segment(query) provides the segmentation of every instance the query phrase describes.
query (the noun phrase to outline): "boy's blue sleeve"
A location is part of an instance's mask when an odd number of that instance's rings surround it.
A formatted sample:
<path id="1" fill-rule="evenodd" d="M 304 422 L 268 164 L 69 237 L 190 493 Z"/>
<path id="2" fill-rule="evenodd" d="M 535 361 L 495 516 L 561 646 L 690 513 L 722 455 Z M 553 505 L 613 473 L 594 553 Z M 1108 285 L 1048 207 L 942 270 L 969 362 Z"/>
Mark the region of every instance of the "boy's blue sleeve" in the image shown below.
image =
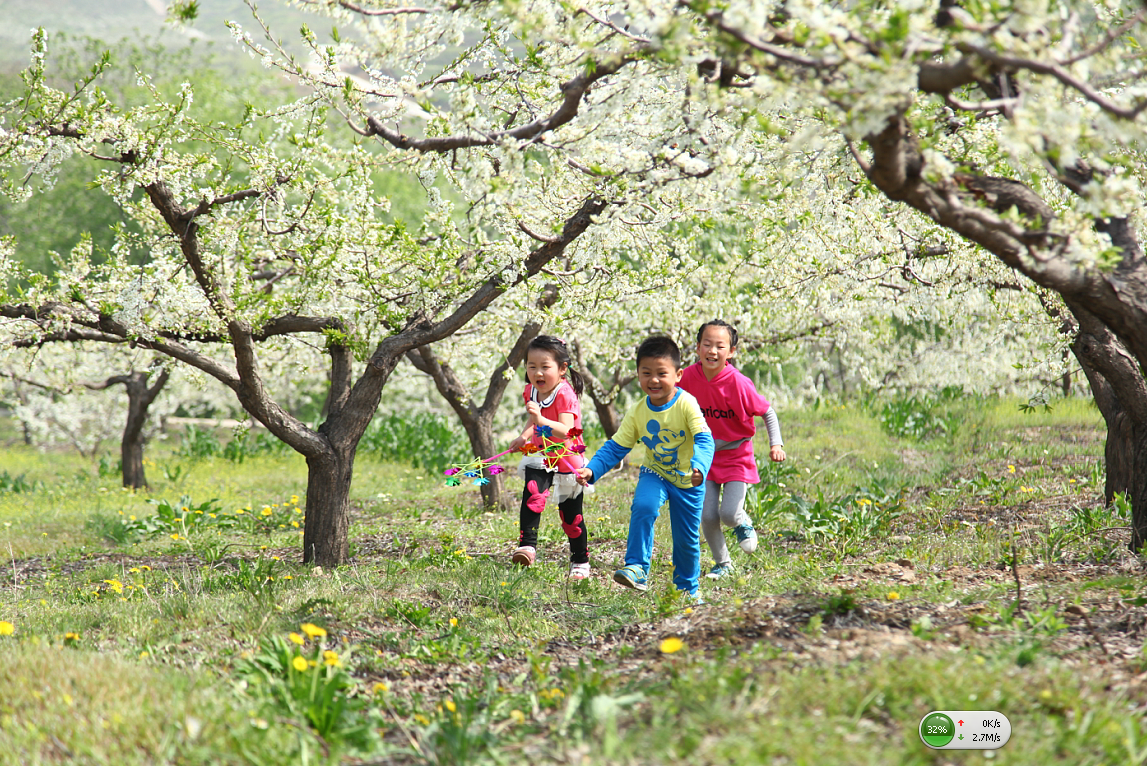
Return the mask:
<path id="1" fill-rule="evenodd" d="M 702 474 L 707 476 L 714 457 L 715 445 L 712 435 L 709 431 L 703 431 L 695 434 L 694 437 L 693 452 L 691 462 L 691 467 L 697 470 L 701 470 Z"/>
<path id="2" fill-rule="evenodd" d="M 620 445 L 610 438 L 597 451 L 587 466 L 593 473 L 592 483 L 596 482 L 603 475 L 616 466 L 631 450 Z M 710 462 L 712 458 L 712 452 L 710 448 Z"/>

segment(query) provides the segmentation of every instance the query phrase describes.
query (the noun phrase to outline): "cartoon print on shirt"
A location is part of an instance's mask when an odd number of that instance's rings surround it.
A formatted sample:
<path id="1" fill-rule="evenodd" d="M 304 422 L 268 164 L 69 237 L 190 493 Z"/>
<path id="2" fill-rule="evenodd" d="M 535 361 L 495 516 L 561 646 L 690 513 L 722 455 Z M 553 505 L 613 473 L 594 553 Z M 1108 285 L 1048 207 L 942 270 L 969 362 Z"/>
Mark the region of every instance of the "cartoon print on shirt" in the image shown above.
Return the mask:
<path id="1" fill-rule="evenodd" d="M 686 432 L 662 428 L 661 423 L 655 419 L 650 419 L 647 424 L 647 429 L 652 438 L 642 436 L 641 440 L 650 451 L 655 462 L 669 472 L 680 474 L 683 472 L 677 468 L 678 462 L 678 450 L 686 441 Z"/>

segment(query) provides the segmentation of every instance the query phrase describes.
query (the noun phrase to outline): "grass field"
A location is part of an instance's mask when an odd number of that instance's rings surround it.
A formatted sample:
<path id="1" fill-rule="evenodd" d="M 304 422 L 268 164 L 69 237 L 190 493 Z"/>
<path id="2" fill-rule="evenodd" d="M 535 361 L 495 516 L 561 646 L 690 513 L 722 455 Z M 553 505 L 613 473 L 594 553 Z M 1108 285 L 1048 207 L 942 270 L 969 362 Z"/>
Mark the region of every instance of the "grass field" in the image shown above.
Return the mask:
<path id="1" fill-rule="evenodd" d="M 151 490 L 130 493 L 77 456 L 11 445 L 0 451 L 0 549 L 6 556 L 0 592 L 0 763 L 192 763 L 963 764 L 1138 764 L 1147 761 L 1144 627 L 1147 623 L 1142 560 L 1126 550 L 1126 507 L 1102 508 L 1102 420 L 1085 401 L 1062 401 L 1049 413 L 1020 414 L 1014 401 L 969 399 L 951 404 L 944 426 L 925 438 L 893 437 L 872 408 L 828 407 L 781 413 L 790 460 L 767 470 L 748 502 L 763 540 L 755 555 L 734 551 L 735 576 L 702 584 L 703 605 L 686 604 L 672 590 L 667 517 L 661 518 L 649 593 L 624 591 L 609 580 L 624 551 L 633 472 L 604 480 L 586 502 L 594 576 L 574 586 L 566 582 L 566 541 L 552 508 L 545 512 L 537 566 L 518 571 L 507 562 L 517 536 L 517 515 L 481 510 L 474 491 L 447 488 L 423 470 L 359 458 L 352 494 L 352 564 L 332 572 L 298 564 L 305 465 L 295 457 L 191 460 L 157 447 L 148 466 Z M 995 710 L 1011 719 L 1011 741 L 995 751 L 933 751 L 921 745 L 916 726 L 930 710 Z"/>

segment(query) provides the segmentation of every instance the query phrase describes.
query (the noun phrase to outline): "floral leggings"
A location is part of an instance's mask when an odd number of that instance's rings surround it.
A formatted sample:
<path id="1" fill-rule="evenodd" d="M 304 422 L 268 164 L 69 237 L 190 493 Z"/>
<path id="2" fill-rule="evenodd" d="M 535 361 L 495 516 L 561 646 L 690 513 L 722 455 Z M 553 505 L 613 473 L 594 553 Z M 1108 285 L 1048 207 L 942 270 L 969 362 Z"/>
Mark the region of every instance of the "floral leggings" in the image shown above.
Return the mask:
<path id="1" fill-rule="evenodd" d="M 525 485 L 520 513 L 520 532 L 519 545 L 536 547 L 538 530 L 542 513 L 556 474 L 548 471 L 525 467 Z M 571 555 L 570 559 L 571 563 L 585 563 L 589 562 L 588 551 L 588 533 L 582 512 L 583 502 L 583 494 L 579 492 L 573 496 L 565 499 L 558 506 L 563 529 L 569 538 Z"/>

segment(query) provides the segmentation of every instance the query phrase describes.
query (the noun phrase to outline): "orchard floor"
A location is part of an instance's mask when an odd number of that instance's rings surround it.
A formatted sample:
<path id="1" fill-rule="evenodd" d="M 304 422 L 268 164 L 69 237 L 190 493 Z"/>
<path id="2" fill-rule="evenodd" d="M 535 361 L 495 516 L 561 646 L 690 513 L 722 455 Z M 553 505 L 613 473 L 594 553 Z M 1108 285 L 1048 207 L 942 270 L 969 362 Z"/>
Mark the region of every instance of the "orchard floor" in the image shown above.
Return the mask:
<path id="1" fill-rule="evenodd" d="M 968 764 L 1117 764 L 1147 762 L 1147 600 L 1143 560 L 1127 550 L 1126 508 L 1102 508 L 1102 421 L 1084 402 L 1063 402 L 1050 413 L 1017 414 L 1014 403 L 989 401 L 970 412 L 954 436 L 919 440 L 892 437 L 865 411 L 841 408 L 782 413 L 790 460 L 766 470 L 761 490 L 749 499 L 762 541 L 752 556 L 734 549 L 734 575 L 702 584 L 703 605 L 686 603 L 672 590 L 667 517 L 660 520 L 649 593 L 626 591 L 610 581 L 623 556 L 633 470 L 602 482 L 586 504 L 593 567 L 590 581 L 566 581 L 566 542 L 551 508 L 545 513 L 538 565 L 526 571 L 510 566 L 518 513 L 482 511 L 473 492 L 445 488 L 419 468 L 358 462 L 352 517 L 353 562 L 327 573 L 298 565 L 298 502 L 305 473 L 295 457 L 189 461 L 158 453 L 150 492 L 127 493 L 76 457 L 7 447 L 0 500 L 0 549 L 10 553 L 0 596 L 0 681 L 0 763 L 271 763 Z M 1011 740 L 997 751 L 930 750 L 919 741 L 918 722 L 931 710 L 998 711 L 1011 720 Z M 176 529 L 151 522 L 160 498 L 196 517 Z"/>

